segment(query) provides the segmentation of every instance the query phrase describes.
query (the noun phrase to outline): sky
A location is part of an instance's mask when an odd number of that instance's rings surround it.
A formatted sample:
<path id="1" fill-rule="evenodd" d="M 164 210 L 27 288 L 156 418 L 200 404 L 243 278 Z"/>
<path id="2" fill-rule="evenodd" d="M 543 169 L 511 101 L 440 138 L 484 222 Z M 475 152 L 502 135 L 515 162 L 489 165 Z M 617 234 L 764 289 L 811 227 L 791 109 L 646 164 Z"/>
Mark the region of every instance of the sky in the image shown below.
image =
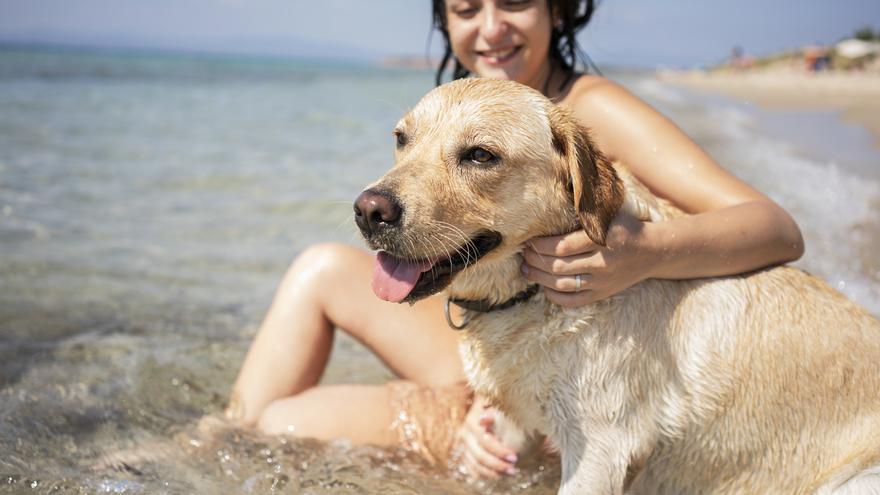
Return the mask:
<path id="1" fill-rule="evenodd" d="M 430 7 L 429 0 L 0 0 L 0 41 L 143 48 L 203 52 L 242 53 L 371 61 L 392 56 L 423 56 L 429 51 Z M 714 64 L 727 58 L 734 46 L 742 46 L 748 54 L 764 55 L 813 43 L 833 44 L 864 25 L 880 31 L 880 0 L 602 0 L 592 23 L 578 36 L 583 48 L 600 65 L 697 67 Z M 439 56 L 439 35 L 434 36 L 433 56 Z"/>

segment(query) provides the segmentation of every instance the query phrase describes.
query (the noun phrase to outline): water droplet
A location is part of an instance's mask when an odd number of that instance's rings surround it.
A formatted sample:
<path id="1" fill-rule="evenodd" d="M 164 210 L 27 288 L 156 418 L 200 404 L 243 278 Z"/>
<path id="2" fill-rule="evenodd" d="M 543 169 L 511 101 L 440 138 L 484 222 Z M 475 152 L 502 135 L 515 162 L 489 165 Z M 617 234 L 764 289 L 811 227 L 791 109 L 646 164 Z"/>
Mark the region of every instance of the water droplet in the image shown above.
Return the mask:
<path id="1" fill-rule="evenodd" d="M 838 282 L 837 286 L 838 290 L 842 290 L 841 291 L 845 289 L 847 284 L 846 283 L 846 282 L 842 280 Z"/>

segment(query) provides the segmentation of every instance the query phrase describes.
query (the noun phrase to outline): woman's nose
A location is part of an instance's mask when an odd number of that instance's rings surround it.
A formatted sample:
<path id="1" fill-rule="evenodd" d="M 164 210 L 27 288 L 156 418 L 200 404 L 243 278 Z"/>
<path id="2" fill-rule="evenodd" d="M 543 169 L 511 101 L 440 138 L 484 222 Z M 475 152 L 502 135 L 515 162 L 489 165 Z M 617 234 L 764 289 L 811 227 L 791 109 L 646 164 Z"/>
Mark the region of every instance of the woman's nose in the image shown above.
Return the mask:
<path id="1" fill-rule="evenodd" d="M 487 4 L 484 8 L 483 17 L 481 25 L 481 34 L 486 41 L 490 43 L 501 41 L 507 28 L 503 13 L 493 6 Z"/>

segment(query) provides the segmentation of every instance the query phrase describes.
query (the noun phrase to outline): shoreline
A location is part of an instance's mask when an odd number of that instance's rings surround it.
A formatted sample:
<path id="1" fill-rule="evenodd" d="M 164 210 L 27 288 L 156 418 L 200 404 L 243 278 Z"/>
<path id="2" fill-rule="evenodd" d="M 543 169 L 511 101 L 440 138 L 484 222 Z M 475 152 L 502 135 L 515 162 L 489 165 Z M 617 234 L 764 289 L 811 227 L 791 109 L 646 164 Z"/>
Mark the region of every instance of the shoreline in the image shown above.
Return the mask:
<path id="1" fill-rule="evenodd" d="M 654 75 L 660 81 L 700 93 L 726 96 L 765 110 L 785 112 L 828 111 L 830 118 L 846 124 L 854 124 L 868 132 L 863 147 L 855 156 L 847 141 L 827 141 L 833 143 L 830 152 L 835 154 L 834 162 L 844 164 L 844 168 L 865 173 L 873 181 L 880 180 L 876 157 L 880 156 L 880 73 L 829 73 L 812 74 L 796 71 L 713 72 L 691 71 L 661 71 Z M 880 282 L 880 256 L 876 255 L 880 243 L 880 217 L 875 216 L 866 218 L 854 225 L 853 243 L 859 271 L 875 282 Z M 880 196 L 869 199 L 868 209 L 874 211 L 880 209 Z M 836 131 L 828 128 L 828 135 L 814 136 L 819 141 L 826 141 L 825 137 L 836 136 Z M 813 147 L 811 153 L 828 149 Z M 804 149 L 804 143 L 799 143 L 799 149 Z"/>
<path id="2" fill-rule="evenodd" d="M 860 73 L 830 73 L 810 74 L 799 72 L 748 72 L 660 71 L 656 76 L 663 82 L 684 86 L 699 91 L 728 95 L 769 109 L 792 110 L 827 110 L 837 112 L 840 120 L 862 126 L 871 134 L 874 147 L 880 149 L 880 75 Z"/>

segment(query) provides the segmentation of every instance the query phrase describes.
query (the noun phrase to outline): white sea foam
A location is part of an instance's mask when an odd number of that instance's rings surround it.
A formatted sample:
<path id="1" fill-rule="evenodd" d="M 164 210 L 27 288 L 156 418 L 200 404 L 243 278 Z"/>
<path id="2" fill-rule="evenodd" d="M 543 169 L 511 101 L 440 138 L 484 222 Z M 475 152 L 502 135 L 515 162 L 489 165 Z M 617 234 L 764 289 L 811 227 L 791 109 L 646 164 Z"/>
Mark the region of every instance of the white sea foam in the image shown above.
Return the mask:
<path id="1" fill-rule="evenodd" d="M 824 278 L 830 284 L 875 314 L 880 314 L 880 287 L 874 274 L 866 273 L 861 257 L 866 241 L 863 226 L 876 222 L 880 185 L 877 181 L 864 178 L 844 169 L 837 162 L 819 161 L 799 154 L 798 150 L 790 145 L 753 135 L 752 146 L 743 146 L 740 151 L 744 167 L 750 168 L 748 176 L 761 176 L 760 187 L 793 215 L 800 225 L 806 241 L 806 254 L 797 265 Z"/>
<path id="2" fill-rule="evenodd" d="M 638 83 L 636 87 L 696 139 L 719 163 L 778 202 L 792 214 L 801 228 L 806 242 L 806 253 L 795 265 L 823 278 L 831 285 L 876 315 L 880 315 L 880 273 L 870 273 L 877 265 L 877 254 L 870 252 L 880 246 L 869 246 L 871 229 L 877 230 L 880 205 L 880 178 L 858 170 L 841 160 L 829 160 L 811 153 L 808 140 L 824 137 L 804 135 L 793 139 L 780 137 L 769 131 L 764 119 L 767 111 L 726 99 L 693 94 L 687 97 L 674 90 L 667 91 L 664 84 L 655 81 Z M 863 162 L 880 161 L 876 150 L 866 146 L 861 155 Z M 830 113 L 827 126 L 842 126 Z M 866 252 L 875 257 L 866 263 Z M 797 119 L 798 115 L 792 112 L 790 119 Z"/>
<path id="3" fill-rule="evenodd" d="M 644 77 L 628 82 L 632 89 L 644 98 L 661 100 L 667 103 L 676 104 L 683 104 L 687 99 L 687 92 L 680 88 L 672 86 L 652 77 Z"/>

